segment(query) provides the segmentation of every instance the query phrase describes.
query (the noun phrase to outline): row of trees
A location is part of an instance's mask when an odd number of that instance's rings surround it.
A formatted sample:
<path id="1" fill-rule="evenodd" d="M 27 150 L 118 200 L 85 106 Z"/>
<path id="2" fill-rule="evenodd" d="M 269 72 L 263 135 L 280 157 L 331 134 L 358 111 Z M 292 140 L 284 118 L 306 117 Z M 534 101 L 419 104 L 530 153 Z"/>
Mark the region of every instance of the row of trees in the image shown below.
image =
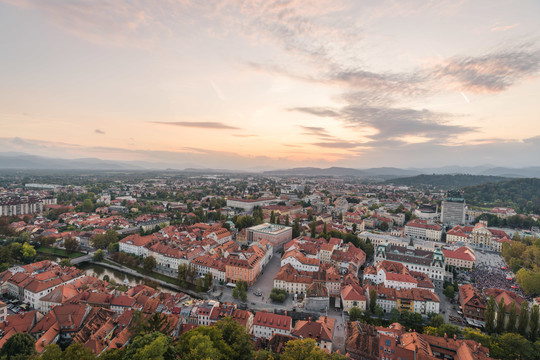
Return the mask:
<path id="1" fill-rule="evenodd" d="M 534 296 L 540 294 L 540 239 L 535 239 L 533 240 L 529 238 L 521 239 L 518 238 L 518 241 L 513 241 L 510 243 L 503 243 L 502 250 L 502 255 L 509 266 L 516 274 L 516 279 L 523 289 L 530 295 Z"/>
<path id="2" fill-rule="evenodd" d="M 328 354 L 319 348 L 313 339 L 291 340 L 285 346 L 284 351 L 280 354 L 273 353 L 268 350 L 255 350 L 249 335 L 244 328 L 230 318 L 226 318 L 217 322 L 214 326 L 200 326 L 183 334 L 176 340 L 169 336 L 169 328 L 163 319 L 151 318 L 146 326 L 140 326 L 140 322 L 136 322 L 132 329 L 132 338 L 128 345 L 120 349 L 113 349 L 107 350 L 98 357 L 80 343 L 74 343 L 63 350 L 56 344 L 48 345 L 44 353 L 40 355 L 36 354 L 34 338 L 27 334 L 19 333 L 10 338 L 0 351 L 0 358 L 7 360 L 70 360 L 74 359 L 83 360 L 144 360 L 148 359 L 163 360 L 185 359 L 190 360 L 208 359 L 223 360 L 269 360 L 273 359 L 290 360 L 344 360 L 345 356 L 336 353 Z"/>
<path id="3" fill-rule="evenodd" d="M 514 302 L 507 308 L 502 298 L 497 305 L 493 296 L 490 296 L 486 304 L 485 317 L 485 329 L 488 334 L 501 334 L 507 332 L 516 332 L 534 342 L 538 338 L 539 334 L 540 308 L 535 303 L 529 311 L 529 303 L 525 301 L 521 304 L 519 318 L 517 314 L 517 304 Z"/>
<path id="4" fill-rule="evenodd" d="M 232 294 L 233 298 L 237 299 L 241 299 L 243 302 L 247 301 L 247 285 L 244 281 L 238 280 L 235 287 L 232 292 Z"/>

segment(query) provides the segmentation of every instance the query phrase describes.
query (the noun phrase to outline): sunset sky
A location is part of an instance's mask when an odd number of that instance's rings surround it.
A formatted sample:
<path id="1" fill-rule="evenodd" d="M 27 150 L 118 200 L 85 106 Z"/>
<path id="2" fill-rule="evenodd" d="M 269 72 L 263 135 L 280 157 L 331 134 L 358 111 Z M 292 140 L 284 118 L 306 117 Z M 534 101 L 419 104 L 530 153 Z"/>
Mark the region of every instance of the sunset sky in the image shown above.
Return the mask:
<path id="1" fill-rule="evenodd" d="M 90 157 L 112 160 L 135 160 L 155 163 L 157 167 L 207 167 L 237 169 L 283 168 L 301 166 L 369 168 L 382 166 L 413 167 L 492 164 L 499 166 L 540 166 L 540 0 L 401 1 L 367 0 L 300 1 L 266 0 L 240 1 L 0 0 L 0 143 L 2 152 L 23 152 L 41 156 L 73 158 Z"/>

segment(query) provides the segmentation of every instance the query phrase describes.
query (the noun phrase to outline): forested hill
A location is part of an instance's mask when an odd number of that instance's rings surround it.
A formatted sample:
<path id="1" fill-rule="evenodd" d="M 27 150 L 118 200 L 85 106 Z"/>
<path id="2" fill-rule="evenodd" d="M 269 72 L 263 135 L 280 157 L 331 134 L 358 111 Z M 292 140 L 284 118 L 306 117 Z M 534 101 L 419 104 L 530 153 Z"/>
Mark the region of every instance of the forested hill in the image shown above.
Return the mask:
<path id="1" fill-rule="evenodd" d="M 456 189 L 464 187 L 488 183 L 493 183 L 508 180 L 508 178 L 497 176 L 474 175 L 460 174 L 453 175 L 447 174 L 435 174 L 429 175 L 424 174 L 416 176 L 394 179 L 385 182 L 389 184 L 408 186 L 426 186 L 447 189 Z"/>
<path id="2" fill-rule="evenodd" d="M 491 206 L 511 207 L 519 213 L 533 213 L 540 214 L 540 179 L 534 178 L 525 178 L 493 183 L 489 183 L 473 186 L 463 188 L 466 202 L 471 205 L 493 207 Z"/>

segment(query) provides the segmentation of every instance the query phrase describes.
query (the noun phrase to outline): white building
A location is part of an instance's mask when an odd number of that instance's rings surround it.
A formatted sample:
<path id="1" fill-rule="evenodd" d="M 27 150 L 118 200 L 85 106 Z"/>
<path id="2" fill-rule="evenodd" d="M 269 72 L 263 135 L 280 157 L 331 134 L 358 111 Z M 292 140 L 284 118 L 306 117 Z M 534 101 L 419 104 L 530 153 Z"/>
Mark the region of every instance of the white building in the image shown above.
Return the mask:
<path id="1" fill-rule="evenodd" d="M 290 335 L 292 330 L 292 318 L 288 316 L 264 312 L 256 312 L 253 323 L 253 335 L 257 338 L 264 338 L 269 339 L 275 334 L 279 334 Z"/>

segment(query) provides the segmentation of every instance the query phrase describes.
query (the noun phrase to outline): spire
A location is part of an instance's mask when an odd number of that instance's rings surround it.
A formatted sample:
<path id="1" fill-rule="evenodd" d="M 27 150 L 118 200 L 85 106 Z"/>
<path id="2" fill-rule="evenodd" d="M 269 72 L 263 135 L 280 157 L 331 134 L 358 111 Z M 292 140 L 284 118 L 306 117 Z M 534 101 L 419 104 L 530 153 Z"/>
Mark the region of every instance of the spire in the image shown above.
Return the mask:
<path id="1" fill-rule="evenodd" d="M 409 247 L 410 247 L 414 248 L 413 236 L 411 234 L 410 238 Z"/>

